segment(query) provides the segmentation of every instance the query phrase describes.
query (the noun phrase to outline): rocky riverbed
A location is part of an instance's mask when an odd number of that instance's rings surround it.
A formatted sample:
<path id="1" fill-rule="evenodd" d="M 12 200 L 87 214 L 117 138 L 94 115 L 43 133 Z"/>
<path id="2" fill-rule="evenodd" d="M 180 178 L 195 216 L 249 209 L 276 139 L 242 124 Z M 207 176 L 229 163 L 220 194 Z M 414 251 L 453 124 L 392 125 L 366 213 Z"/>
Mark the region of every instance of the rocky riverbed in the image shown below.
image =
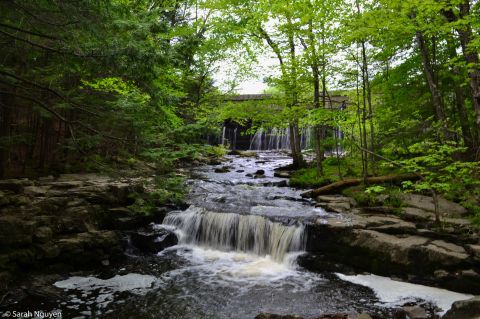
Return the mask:
<path id="1" fill-rule="evenodd" d="M 464 292 L 480 294 L 480 261 L 479 230 L 471 225 L 465 217 L 466 210 L 459 205 L 443 199 L 439 202 L 443 225 L 438 229 L 434 224 L 433 202 L 430 197 L 419 195 L 405 195 L 405 206 L 396 214 L 378 208 L 358 207 L 353 199 L 339 195 L 335 196 L 317 196 L 317 205 L 323 207 L 327 210 L 339 213 L 336 217 L 317 220 L 308 227 L 308 239 L 307 250 L 312 253 L 303 260 L 302 265 L 311 269 L 322 268 L 325 263 L 321 262 L 322 258 L 352 266 L 356 269 L 373 272 L 378 274 L 399 276 L 412 282 L 423 283 Z"/>
<path id="2" fill-rule="evenodd" d="M 155 314 L 164 318 L 390 318 L 435 318 L 447 311 L 453 301 L 459 300 L 445 317 L 450 319 L 469 318 L 478 313 L 478 300 L 463 301 L 479 293 L 479 249 L 478 232 L 464 217 L 465 209 L 442 199 L 443 229 L 434 228 L 430 199 L 409 194 L 400 213 L 379 207 L 361 207 L 351 198 L 336 195 L 320 196 L 314 200 L 303 199 L 300 191 L 288 187 L 288 174 L 274 170 L 289 163 L 289 158 L 281 154 L 262 153 L 227 157 L 227 163 L 197 168 L 190 182 L 189 208 L 159 207 L 151 217 L 134 214 L 128 207 L 132 202 L 130 194 L 145 192 L 144 178 L 115 179 L 93 174 L 65 175 L 34 180 L 0 180 L 0 273 L 3 292 L 0 299 L 0 311 L 40 307 L 62 311 L 64 316 L 84 318 L 141 318 Z M 466 293 L 462 294 L 427 286 L 434 286 Z"/>
<path id="3" fill-rule="evenodd" d="M 113 261 L 123 258 L 125 243 L 125 231 L 139 228 L 155 220 L 162 220 L 168 209 L 164 207 L 160 208 L 151 216 L 144 216 L 133 213 L 127 206 L 132 204 L 131 194 L 145 192 L 144 184 L 145 180 L 141 178 L 121 179 L 93 174 L 65 174 L 57 178 L 49 177 L 36 180 L 23 179 L 1 180 L 0 185 L 0 289 L 7 291 L 12 281 L 22 278 L 24 274 L 41 269 L 55 267 L 64 271 L 81 269 L 85 267 L 106 267 Z"/>

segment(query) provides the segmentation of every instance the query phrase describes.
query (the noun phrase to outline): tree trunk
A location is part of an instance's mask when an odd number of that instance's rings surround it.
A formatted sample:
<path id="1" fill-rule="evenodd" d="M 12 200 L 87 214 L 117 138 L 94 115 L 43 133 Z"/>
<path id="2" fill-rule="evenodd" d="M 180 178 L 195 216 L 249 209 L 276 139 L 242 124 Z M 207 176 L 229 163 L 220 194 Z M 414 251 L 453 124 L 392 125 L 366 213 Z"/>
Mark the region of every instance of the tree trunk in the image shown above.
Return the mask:
<path id="1" fill-rule="evenodd" d="M 302 198 L 312 198 L 318 196 L 318 195 L 334 193 L 340 190 L 348 187 L 362 184 L 363 179 L 357 178 L 352 179 L 348 179 L 336 182 L 301 194 Z M 400 174 L 396 175 L 390 175 L 375 177 L 368 177 L 368 184 L 379 184 L 388 183 L 399 182 L 407 180 L 418 180 L 419 176 L 415 174 Z"/>
<path id="2" fill-rule="evenodd" d="M 317 56 L 315 46 L 315 40 L 314 36 L 313 31 L 312 21 L 310 19 L 309 26 L 309 39 L 312 52 L 312 61 L 311 66 L 313 75 L 314 95 L 314 106 L 316 109 L 320 108 L 320 83 L 319 66 L 317 60 Z M 323 175 L 323 167 L 324 153 L 322 145 L 322 141 L 324 137 L 323 131 L 321 125 L 317 124 L 314 128 L 315 148 L 317 172 L 319 176 Z"/>
<path id="3" fill-rule="evenodd" d="M 375 152 L 374 139 L 375 135 L 373 117 L 373 113 L 371 93 L 371 89 L 369 76 L 368 65 L 365 42 L 363 41 L 361 42 L 362 50 L 362 57 L 363 79 L 364 95 L 366 92 L 366 98 L 368 109 L 368 115 L 370 130 L 370 144 L 369 150 L 373 153 Z M 376 160 L 374 156 L 369 156 L 372 163 L 372 168 L 373 174 L 376 174 Z"/>
<path id="4" fill-rule="evenodd" d="M 443 103 L 440 92 L 436 83 L 434 70 L 432 65 L 429 52 L 422 32 L 416 30 L 416 39 L 418 47 L 419 48 L 423 67 L 429 89 L 432 96 L 432 102 L 435 109 L 436 114 L 437 118 L 442 124 L 444 137 L 448 138 L 449 135 Z"/>
<path id="5" fill-rule="evenodd" d="M 8 169 L 7 165 L 7 161 L 9 150 L 9 143 L 6 142 L 6 139 L 9 138 L 10 115 L 11 105 L 9 105 L 11 98 L 4 95 L 0 95 L 0 137 L 5 139 L 4 145 L 0 145 L 0 177 L 4 177 Z"/>
<path id="6" fill-rule="evenodd" d="M 298 102 L 297 81 L 297 71 L 296 50 L 294 38 L 293 27 L 292 23 L 290 18 L 287 18 L 289 27 L 288 34 L 288 40 L 290 51 L 291 75 L 289 83 L 291 96 L 291 107 L 296 106 Z M 290 134 L 291 146 L 293 161 L 293 166 L 297 168 L 305 167 L 305 162 L 301 150 L 301 145 L 300 134 L 298 124 L 298 119 L 294 118 L 290 124 Z"/>
<path id="7" fill-rule="evenodd" d="M 475 127 L 477 142 L 480 141 L 480 70 L 478 52 L 469 48 L 472 41 L 472 32 L 471 27 L 468 25 L 463 28 L 458 28 L 457 31 L 458 32 L 463 54 L 466 62 L 469 66 L 469 75 L 472 98 L 472 102 L 475 113 Z M 467 18 L 470 14 L 470 4 L 468 0 L 459 5 L 461 18 Z"/>
<path id="8" fill-rule="evenodd" d="M 456 78 L 451 82 L 453 82 L 455 97 L 455 104 L 458 117 L 462 133 L 462 137 L 465 145 L 473 152 L 474 149 L 473 137 L 469 125 L 468 114 L 465 105 L 465 98 L 463 90 L 460 86 L 460 84 Z M 456 47 L 453 38 L 449 37 L 447 41 L 449 57 L 452 61 L 457 58 L 457 54 L 455 48 Z M 452 66 L 451 70 L 454 77 L 461 77 L 458 67 Z"/>

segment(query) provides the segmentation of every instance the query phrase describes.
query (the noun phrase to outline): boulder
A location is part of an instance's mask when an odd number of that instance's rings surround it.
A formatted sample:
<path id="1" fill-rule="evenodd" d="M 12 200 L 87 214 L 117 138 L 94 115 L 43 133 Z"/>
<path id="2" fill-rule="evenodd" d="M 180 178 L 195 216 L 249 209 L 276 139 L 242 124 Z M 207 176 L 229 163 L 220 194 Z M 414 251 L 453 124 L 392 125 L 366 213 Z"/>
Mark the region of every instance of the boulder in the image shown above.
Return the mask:
<path id="1" fill-rule="evenodd" d="M 84 181 L 72 180 L 71 181 L 65 180 L 66 181 L 61 181 L 51 182 L 47 184 L 49 186 L 55 189 L 64 190 L 73 188 L 77 188 L 81 187 L 85 185 L 85 183 Z"/>
<path id="2" fill-rule="evenodd" d="M 292 174 L 290 171 L 275 171 L 274 174 L 275 177 L 282 178 L 290 178 Z"/>
<path id="3" fill-rule="evenodd" d="M 458 301 L 454 302 L 450 310 L 449 309 L 441 319 L 476 319 L 480 318 L 480 298 L 479 296 L 466 300 Z"/>
<path id="4" fill-rule="evenodd" d="M 302 319 L 304 318 L 296 315 L 280 315 L 268 313 L 261 313 L 254 318 L 257 319 Z"/>
<path id="5" fill-rule="evenodd" d="M 406 266 L 415 266 L 414 263 L 410 256 L 422 246 L 428 242 L 427 238 L 416 236 L 398 237 L 371 230 L 362 230 L 353 230 L 353 240 L 350 244 L 351 247 L 364 249 L 364 250 L 368 251 L 371 256 L 375 256 L 381 260 L 387 260 L 395 264 Z"/>
<path id="6" fill-rule="evenodd" d="M 39 250 L 41 257 L 48 259 L 52 259 L 58 257 L 60 253 L 60 249 L 58 245 L 50 243 L 43 243 L 45 244 L 41 244 L 34 246 Z"/>
<path id="7" fill-rule="evenodd" d="M 343 214 L 349 212 L 351 208 L 351 206 L 349 202 L 328 202 L 326 203 L 317 203 L 316 207 L 320 207 L 325 209 L 325 210 L 329 212 L 333 212 Z"/>
<path id="8" fill-rule="evenodd" d="M 423 247 L 422 246 L 421 251 L 429 262 L 444 266 L 455 266 L 467 261 L 469 255 L 463 247 L 450 243 L 440 240 L 436 240 Z"/>
<path id="9" fill-rule="evenodd" d="M 85 264 L 94 262 L 101 263 L 108 259 L 109 256 L 118 254 L 122 251 L 119 238 L 113 231 L 91 231 L 89 232 L 79 233 L 57 240 L 56 243 L 60 251 L 59 258 L 70 263 Z"/>
<path id="10" fill-rule="evenodd" d="M 402 199 L 406 205 L 412 207 L 421 209 L 427 211 L 431 212 L 435 212 L 435 207 L 434 202 L 432 197 L 422 195 L 414 194 L 403 194 Z M 467 209 L 460 205 L 456 203 L 449 201 L 442 197 L 438 196 L 439 211 L 442 215 L 447 216 L 463 216 L 467 214 Z"/>
<path id="11" fill-rule="evenodd" d="M 157 230 L 142 230 L 135 232 L 130 235 L 131 243 L 136 247 L 141 250 L 145 252 L 152 253 L 157 253 L 161 251 L 178 243 L 178 239 L 176 235 L 172 232 L 168 230 L 164 229 L 159 229 Z"/>
<path id="12" fill-rule="evenodd" d="M 265 171 L 261 169 L 258 170 L 253 174 L 258 177 L 260 176 L 264 176 L 265 175 Z"/>
<path id="13" fill-rule="evenodd" d="M 49 241 L 52 237 L 53 236 L 53 232 L 51 228 L 49 227 L 43 226 L 36 229 L 34 235 L 34 241 L 40 243 L 45 243 Z"/>
<path id="14" fill-rule="evenodd" d="M 320 195 L 316 197 L 316 201 L 319 202 L 346 202 L 350 204 L 351 206 L 355 206 L 357 205 L 356 201 L 352 198 L 344 196 L 338 195 Z"/>
<path id="15" fill-rule="evenodd" d="M 24 179 L 25 180 L 15 179 L 9 179 L 7 180 L 0 180 L 0 190 L 9 191 L 16 193 L 20 193 L 23 192 L 25 186 L 33 185 L 32 184 L 32 182 L 28 180 Z"/>
<path id="16" fill-rule="evenodd" d="M 473 256 L 474 259 L 478 262 L 480 262 L 480 245 L 469 245 L 468 248 L 470 252 Z"/>
<path id="17" fill-rule="evenodd" d="M 402 218 L 408 221 L 419 222 L 423 222 L 432 221 L 436 218 L 435 217 L 434 213 L 423 210 L 418 208 L 412 207 L 406 207 L 402 209 Z"/>
<path id="18" fill-rule="evenodd" d="M 24 220 L 15 216 L 10 216 L 0 216 L 0 246 L 16 246 L 28 244 L 32 243 L 32 240 L 34 232 L 34 222 Z"/>
<path id="19" fill-rule="evenodd" d="M 415 224 L 408 222 L 404 221 L 399 218 L 391 216 L 378 216 L 375 215 L 366 217 L 365 216 L 366 228 L 389 234 L 414 234 L 417 230 Z"/>
<path id="20" fill-rule="evenodd" d="M 222 166 L 224 167 L 217 168 L 213 171 L 216 173 L 226 173 L 230 172 L 230 168 L 226 166 Z"/>
<path id="21" fill-rule="evenodd" d="M 426 319 L 430 318 L 430 317 L 426 310 L 418 306 L 405 306 L 395 310 L 394 314 L 394 318 L 397 319 Z"/>
<path id="22" fill-rule="evenodd" d="M 24 188 L 24 194 L 30 196 L 46 196 L 50 187 L 50 186 L 41 187 L 39 186 L 28 186 Z"/>

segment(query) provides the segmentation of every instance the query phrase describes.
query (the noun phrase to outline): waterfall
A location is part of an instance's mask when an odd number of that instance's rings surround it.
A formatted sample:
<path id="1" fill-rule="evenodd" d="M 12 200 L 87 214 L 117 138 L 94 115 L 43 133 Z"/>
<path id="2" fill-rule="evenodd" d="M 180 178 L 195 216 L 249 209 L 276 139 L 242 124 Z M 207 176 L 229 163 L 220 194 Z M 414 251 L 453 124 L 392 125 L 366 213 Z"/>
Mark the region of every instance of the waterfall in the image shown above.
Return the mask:
<path id="1" fill-rule="evenodd" d="M 162 225 L 173 226 L 179 238 L 179 242 L 185 244 L 194 244 L 224 251 L 235 251 L 248 252 L 263 256 L 269 255 L 274 260 L 278 262 L 284 261 L 285 253 L 303 251 L 305 247 L 304 225 L 295 225 L 287 226 L 257 215 L 243 215 L 232 213 L 214 213 L 201 208 L 192 206 L 188 210 L 181 212 L 171 212 L 165 218 Z"/>
<path id="2" fill-rule="evenodd" d="M 290 132 L 289 128 L 271 128 L 273 129 L 266 130 L 260 129 L 252 136 L 249 149 L 258 151 L 265 150 L 286 150 L 290 149 Z M 300 130 L 301 148 L 306 149 L 311 146 L 311 128 L 307 127 Z"/>
<path id="3" fill-rule="evenodd" d="M 221 145 L 225 145 L 226 139 L 225 140 L 226 130 L 226 126 L 223 126 L 222 130 Z"/>

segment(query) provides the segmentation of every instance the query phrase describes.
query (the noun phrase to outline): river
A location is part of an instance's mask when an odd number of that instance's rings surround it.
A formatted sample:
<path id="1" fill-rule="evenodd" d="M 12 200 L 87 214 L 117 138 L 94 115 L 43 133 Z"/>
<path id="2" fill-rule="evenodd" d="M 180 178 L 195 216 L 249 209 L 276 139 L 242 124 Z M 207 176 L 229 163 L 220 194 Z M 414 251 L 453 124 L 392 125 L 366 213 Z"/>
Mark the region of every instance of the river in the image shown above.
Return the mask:
<path id="1" fill-rule="evenodd" d="M 444 312 L 452 301 L 468 297 L 439 289 L 397 282 L 378 276 L 310 272 L 297 265 L 297 257 L 304 253 L 306 237 L 303 226 L 314 219 L 331 217 L 345 218 L 314 207 L 314 202 L 300 198 L 301 191 L 286 187 L 287 179 L 274 177 L 274 169 L 290 163 L 290 158 L 281 153 L 261 152 L 255 157 L 228 156 L 228 172 L 214 172 L 219 166 L 204 166 L 195 170 L 194 177 L 188 181 L 191 190 L 188 198 L 189 208 L 184 211 L 169 212 L 162 224 L 153 225 L 154 228 L 172 230 L 180 240 L 178 244 L 152 256 L 144 256 L 130 251 L 127 263 L 107 273 L 93 273 L 75 276 L 56 282 L 55 286 L 64 290 L 65 298 L 58 305 L 66 318 L 219 318 L 253 318 L 260 313 L 294 314 L 312 318 L 326 313 L 367 312 L 380 318 L 391 318 L 394 307 L 406 304 L 420 304 L 432 312 Z"/>

